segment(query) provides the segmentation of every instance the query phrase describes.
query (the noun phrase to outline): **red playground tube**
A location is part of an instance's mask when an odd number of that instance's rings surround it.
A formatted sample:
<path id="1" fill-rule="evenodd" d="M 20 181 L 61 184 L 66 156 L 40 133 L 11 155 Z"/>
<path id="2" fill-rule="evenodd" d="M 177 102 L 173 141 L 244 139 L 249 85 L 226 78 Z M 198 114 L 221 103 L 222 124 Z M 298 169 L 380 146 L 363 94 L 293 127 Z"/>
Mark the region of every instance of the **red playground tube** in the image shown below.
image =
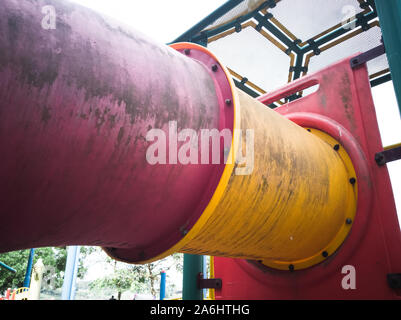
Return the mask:
<path id="1" fill-rule="evenodd" d="M 174 151 L 185 143 L 177 140 L 173 133 L 188 127 L 200 134 L 201 129 L 233 130 L 233 108 L 227 108 L 227 101 L 233 101 L 231 83 L 223 69 L 211 55 L 198 49 L 181 53 L 164 45 L 154 43 L 141 34 L 125 30 L 91 11 L 78 5 L 62 1 L 54 2 L 55 26 L 46 25 L 45 1 L 3 0 L 0 7 L 0 195 L 0 252 L 44 246 L 87 245 L 106 247 L 109 254 L 119 259 L 131 262 L 141 261 L 157 256 L 178 242 L 195 223 L 209 202 L 225 168 L 225 164 L 174 164 Z M 172 163 L 155 165 L 147 161 L 146 152 L 151 143 L 146 135 L 153 127 L 166 132 L 166 143 L 170 148 L 166 158 Z M 219 152 L 224 154 L 224 145 Z"/>

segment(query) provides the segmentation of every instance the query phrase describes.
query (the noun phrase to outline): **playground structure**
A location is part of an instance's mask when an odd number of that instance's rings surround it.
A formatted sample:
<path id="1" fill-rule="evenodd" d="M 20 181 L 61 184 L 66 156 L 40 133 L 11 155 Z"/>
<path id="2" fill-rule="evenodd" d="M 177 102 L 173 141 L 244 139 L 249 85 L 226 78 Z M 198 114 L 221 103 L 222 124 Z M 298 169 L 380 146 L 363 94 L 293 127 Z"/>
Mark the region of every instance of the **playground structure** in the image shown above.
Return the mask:
<path id="1" fill-rule="evenodd" d="M 381 144 L 370 87 L 390 78 L 387 61 L 371 74 L 365 63 L 384 51 L 384 47 L 375 48 L 368 56 L 354 52 L 314 73 L 307 73 L 312 62 L 321 52 L 379 26 L 374 1 L 359 1 L 362 11 L 355 16 L 355 30 L 346 28 L 340 23 L 305 42 L 300 41 L 274 17 L 275 11 L 290 1 L 231 1 L 182 36 L 169 47 L 153 43 L 144 36 L 123 29 L 84 8 L 62 1 L 53 2 L 58 16 L 56 30 L 46 30 L 41 25 L 41 3 L 7 1 L 0 10 L 0 143 L 4 156 L 0 172 L 0 187 L 3 197 L 0 213 L 14 212 L 16 219 L 2 219 L 0 247 L 2 252 L 40 246 L 101 245 L 112 258 L 131 263 L 147 263 L 177 252 L 214 256 L 214 279 L 188 278 L 197 289 L 215 288 L 215 299 L 399 298 L 401 286 L 401 237 L 389 178 L 385 163 L 390 157 Z M 252 28 L 277 47 L 290 58 L 289 85 L 269 93 L 232 68 L 228 69 L 204 45 L 228 38 Z M 232 137 L 228 145 L 219 144 L 217 163 L 212 163 L 213 153 L 207 154 L 206 163 L 176 161 L 185 143 L 173 136 L 191 128 L 200 138 L 203 130 L 231 131 Z M 147 163 L 148 132 L 160 128 L 165 134 L 169 162 Z M 345 289 L 342 285 L 345 269 L 357 272 L 357 287 Z M 307 89 L 317 85 L 318 90 L 306 95 Z M 383 34 L 387 53 L 391 47 Z M 244 4 L 247 10 L 237 9 Z"/>
<path id="2" fill-rule="evenodd" d="M 0 297 L 0 300 L 27 300 L 29 295 L 29 288 L 27 288 L 21 287 L 23 288 L 15 289 L 13 290 L 9 289 L 6 291 L 6 295 L 4 297 Z"/>
<path id="3" fill-rule="evenodd" d="M 32 269 L 33 254 L 30 255 L 23 285 L 21 288 L 15 289 L 7 289 L 3 298 L 0 294 L 0 300 L 39 300 L 42 283 L 43 275 L 45 267 L 41 258 L 36 263 Z M 31 249 L 31 253 L 33 252 Z"/>

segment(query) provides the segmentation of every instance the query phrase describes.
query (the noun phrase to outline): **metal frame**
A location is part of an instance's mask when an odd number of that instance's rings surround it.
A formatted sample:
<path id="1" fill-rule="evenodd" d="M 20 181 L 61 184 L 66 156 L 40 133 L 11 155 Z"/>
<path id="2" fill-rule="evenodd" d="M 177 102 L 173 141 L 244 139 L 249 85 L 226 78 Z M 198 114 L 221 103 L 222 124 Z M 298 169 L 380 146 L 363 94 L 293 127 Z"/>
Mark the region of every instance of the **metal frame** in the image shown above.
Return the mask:
<path id="1" fill-rule="evenodd" d="M 380 27 L 376 7 L 374 0 L 356 0 L 362 10 L 351 19 L 339 23 L 307 40 L 302 40 L 284 26 L 269 10 L 275 7 L 280 0 L 270 0 L 266 1 L 253 11 L 236 18 L 214 28 L 206 28 L 245 0 L 229 0 L 222 6 L 175 40 L 173 42 L 184 41 L 194 42 L 206 46 L 210 43 L 249 27 L 253 28 L 282 51 L 290 57 L 288 82 L 295 80 L 308 73 L 308 68 L 311 58 L 330 48 L 374 27 Z M 233 70 L 231 70 L 236 86 L 253 97 L 258 97 L 266 92 L 252 82 L 244 75 L 240 75 Z M 391 80 L 391 76 L 387 75 L 385 69 L 371 76 L 371 85 L 374 86 Z M 287 98 L 270 105 L 273 108 L 302 96 L 302 92 Z M 355 23 L 356 28 L 351 31 L 343 25 Z"/>
<path id="2" fill-rule="evenodd" d="M 309 64 L 312 58 L 331 48 L 375 27 L 381 28 L 378 19 L 378 13 L 375 0 L 357 0 L 362 11 L 348 21 L 341 22 L 307 40 L 302 40 L 284 26 L 269 10 L 275 7 L 280 0 L 270 0 L 263 3 L 255 10 L 215 27 L 206 29 L 212 24 L 245 0 L 229 0 L 222 6 L 175 40 L 173 42 L 194 42 L 205 46 L 209 43 L 243 30 L 249 27 L 253 28 L 282 51 L 290 57 L 288 83 L 307 75 Z M 253 97 L 265 94 L 265 90 L 250 81 L 245 75 L 241 75 L 233 70 L 229 70 L 237 87 Z M 370 83 L 372 87 L 385 83 L 394 77 L 399 78 L 400 70 L 389 70 L 393 66 L 397 67 L 397 61 L 390 61 L 389 62 L 390 67 L 370 75 Z M 395 35 L 401 30 L 399 19 L 397 32 L 389 32 L 394 19 L 389 19 L 383 23 L 388 30 L 383 30 L 385 43 L 391 45 L 391 52 L 398 52 L 399 46 Z M 267 105 L 271 108 L 275 108 L 287 102 L 302 96 L 303 92 L 301 91 L 282 100 Z M 379 2 L 378 6 L 381 11 L 380 19 L 390 17 L 391 10 Z M 192 273 L 200 270 L 200 266 L 192 268 L 184 268 L 184 273 Z M 353 31 L 343 27 L 345 23 L 355 23 L 356 27 Z M 193 288 L 192 297 L 199 298 L 197 288 Z M 401 92 L 400 88 L 395 88 L 397 93 Z M 392 8 L 398 8 L 394 2 Z M 396 96 L 400 99 L 401 93 Z M 195 260 L 201 259 L 197 256 Z M 394 85 L 397 86 L 397 80 Z"/>

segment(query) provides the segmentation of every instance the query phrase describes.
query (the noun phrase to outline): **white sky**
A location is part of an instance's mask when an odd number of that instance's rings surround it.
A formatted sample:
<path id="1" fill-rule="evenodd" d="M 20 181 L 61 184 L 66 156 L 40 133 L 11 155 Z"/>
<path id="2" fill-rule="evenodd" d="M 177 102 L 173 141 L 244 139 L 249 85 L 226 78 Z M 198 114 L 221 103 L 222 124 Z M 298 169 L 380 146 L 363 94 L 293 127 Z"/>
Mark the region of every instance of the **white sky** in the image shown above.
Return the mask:
<path id="1" fill-rule="evenodd" d="M 141 1 L 133 0 L 72 0 L 116 19 L 138 30 L 159 42 L 167 43 L 172 41 L 225 2 L 225 0 L 168 0 Z M 391 82 L 372 89 L 374 97 L 379 125 L 384 146 L 401 142 L 401 123 L 394 92 Z M 399 220 L 401 220 L 401 161 L 388 164 L 389 170 L 393 186 L 393 190 L 399 214 Z"/>
<path id="2" fill-rule="evenodd" d="M 224 0 L 136 0 L 70 0 L 93 9 L 101 13 L 116 19 L 138 30 L 156 40 L 165 43 L 169 43 L 175 39 L 227 1 Z"/>

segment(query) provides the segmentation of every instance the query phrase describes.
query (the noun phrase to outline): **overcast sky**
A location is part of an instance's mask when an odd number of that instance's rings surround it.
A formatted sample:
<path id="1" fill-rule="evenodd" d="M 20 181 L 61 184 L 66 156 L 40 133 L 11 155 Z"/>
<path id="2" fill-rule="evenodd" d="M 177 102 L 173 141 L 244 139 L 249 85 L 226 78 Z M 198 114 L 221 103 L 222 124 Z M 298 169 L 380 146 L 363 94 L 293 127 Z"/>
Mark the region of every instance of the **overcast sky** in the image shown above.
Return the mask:
<path id="1" fill-rule="evenodd" d="M 159 42 L 167 43 L 172 41 L 225 2 L 225 0 L 204 0 L 200 1 L 196 0 L 155 0 L 151 1 L 125 0 L 72 0 L 116 19 L 138 30 Z M 372 90 L 374 97 L 379 125 L 381 131 L 383 144 L 384 146 L 401 142 L 401 123 L 394 92 L 391 82 L 378 87 Z M 401 220 L 401 160 L 388 165 L 399 215 L 399 220 Z"/>

